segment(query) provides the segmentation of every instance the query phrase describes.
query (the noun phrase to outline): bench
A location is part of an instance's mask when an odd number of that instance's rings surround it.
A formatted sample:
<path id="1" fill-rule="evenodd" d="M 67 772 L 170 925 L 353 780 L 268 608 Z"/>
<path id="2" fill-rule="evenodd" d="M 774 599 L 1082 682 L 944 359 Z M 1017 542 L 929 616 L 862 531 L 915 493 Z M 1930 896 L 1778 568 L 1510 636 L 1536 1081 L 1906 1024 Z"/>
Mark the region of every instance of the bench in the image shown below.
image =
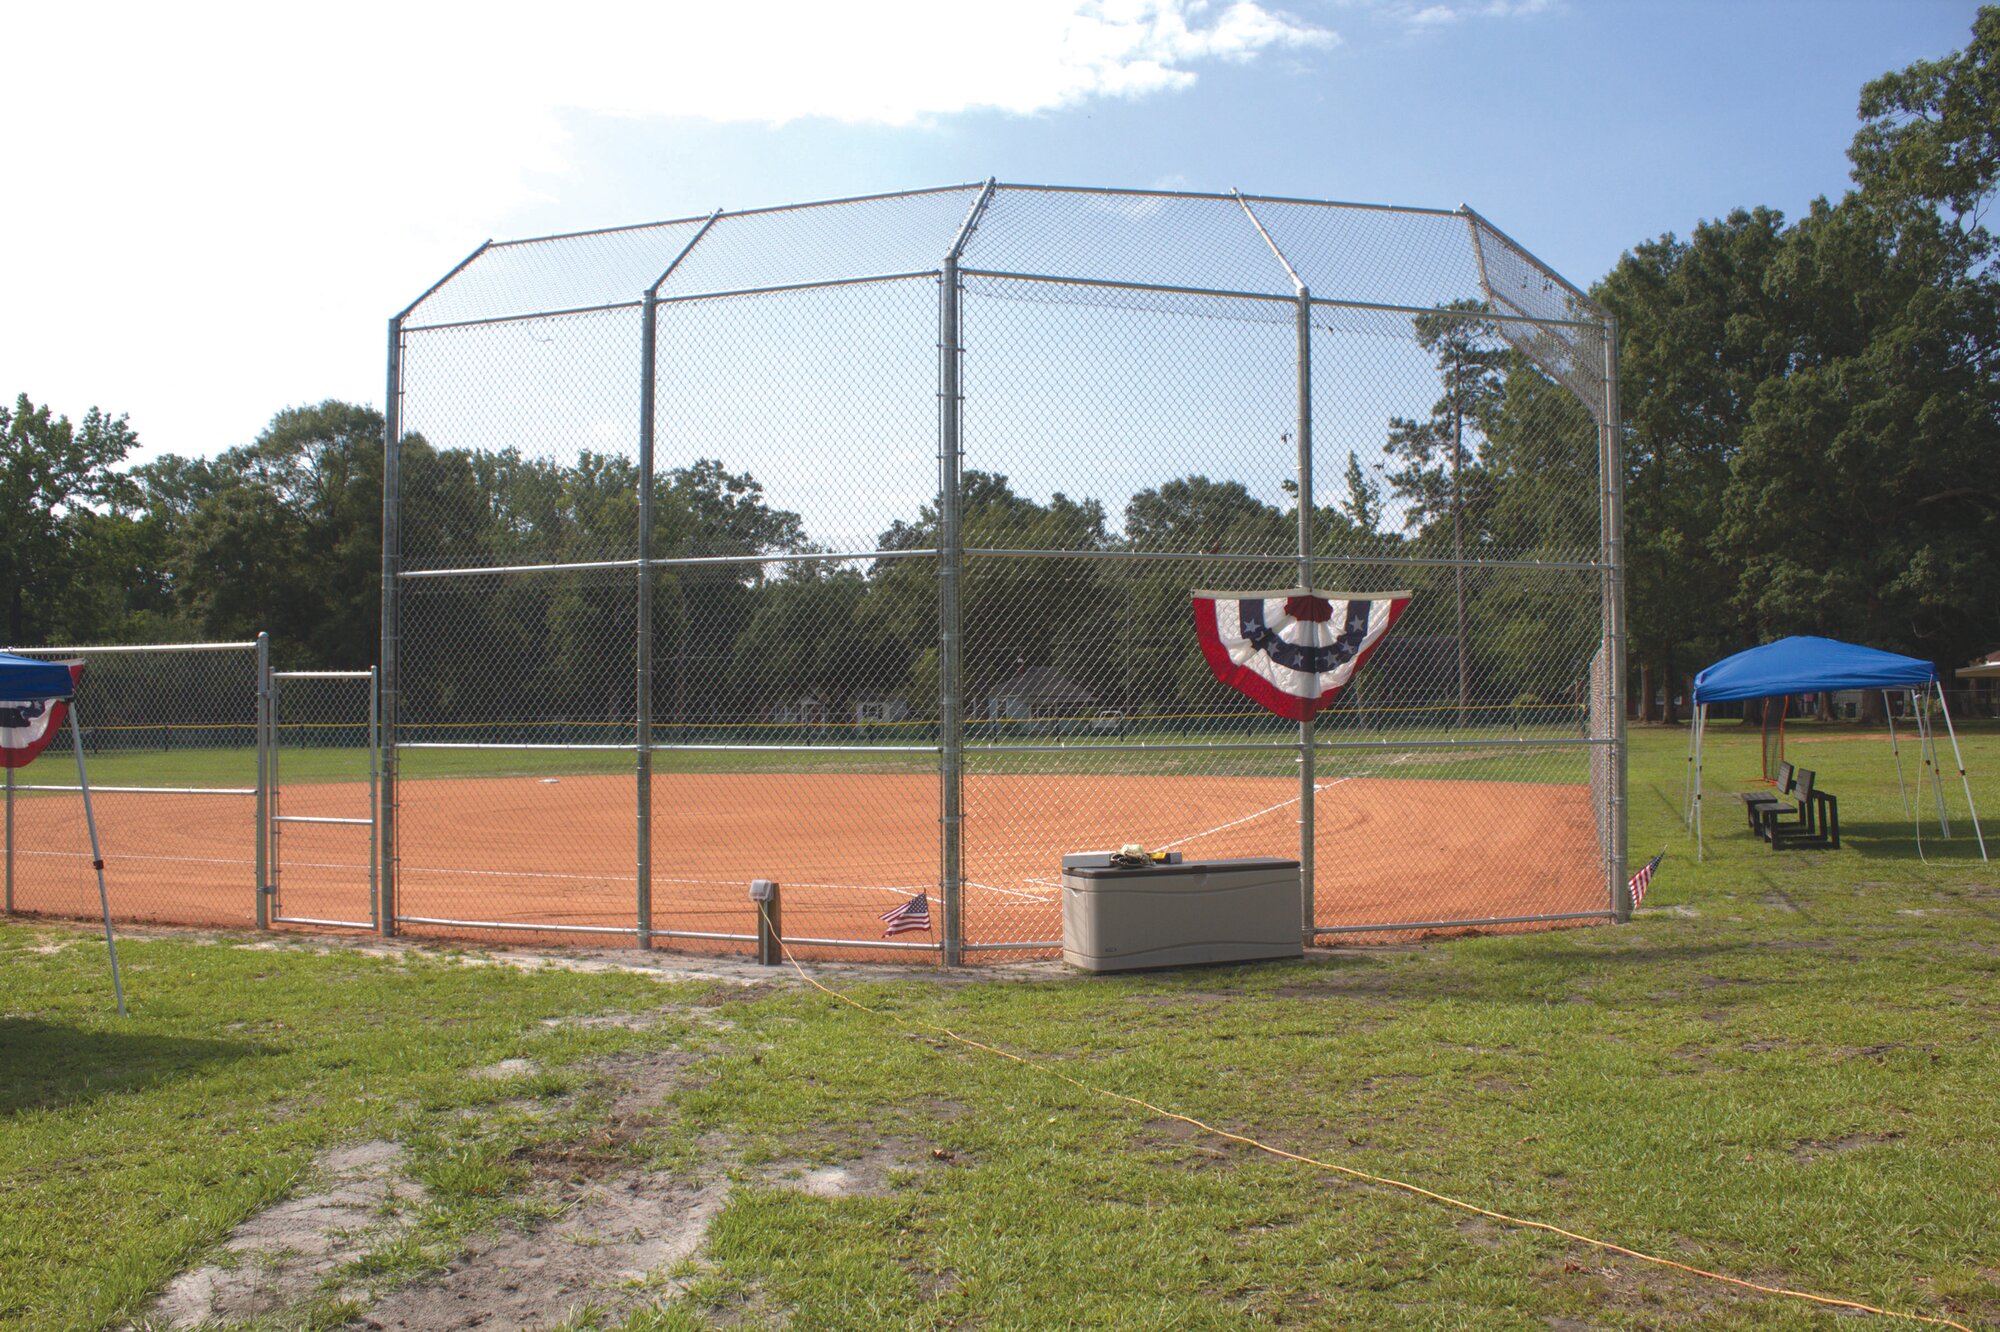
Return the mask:
<path id="1" fill-rule="evenodd" d="M 1746 791 L 1737 793 L 1737 798 L 1744 803 L 1749 830 L 1761 836 L 1761 813 L 1767 810 L 1784 810 L 1795 808 L 1784 798 L 1792 793 L 1795 781 L 1795 769 L 1790 762 L 1781 762 L 1775 774 L 1773 790 L 1767 791 Z"/>
<path id="2" fill-rule="evenodd" d="M 1836 796 L 1817 787 L 1815 770 L 1800 768 L 1795 771 L 1790 801 L 1776 799 L 1750 804 L 1750 817 L 1757 833 L 1769 843 L 1774 851 L 1788 847 L 1821 847 L 1838 850 L 1840 843 L 1838 803 Z"/>

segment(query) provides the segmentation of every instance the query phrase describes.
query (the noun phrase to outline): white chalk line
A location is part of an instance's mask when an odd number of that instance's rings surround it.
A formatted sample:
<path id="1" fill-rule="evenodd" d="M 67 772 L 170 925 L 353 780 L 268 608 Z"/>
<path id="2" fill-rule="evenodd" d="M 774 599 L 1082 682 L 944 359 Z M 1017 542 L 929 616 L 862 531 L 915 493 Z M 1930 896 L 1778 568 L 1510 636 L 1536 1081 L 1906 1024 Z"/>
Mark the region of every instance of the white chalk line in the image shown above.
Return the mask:
<path id="1" fill-rule="evenodd" d="M 1151 850 L 1169 850 L 1231 828 L 1260 819 L 1270 814 L 1299 804 L 1301 797 L 1295 796 L 1244 817 L 1161 845 Z M 1356 778 L 1349 776 L 1313 786 L 1315 795 Z"/>

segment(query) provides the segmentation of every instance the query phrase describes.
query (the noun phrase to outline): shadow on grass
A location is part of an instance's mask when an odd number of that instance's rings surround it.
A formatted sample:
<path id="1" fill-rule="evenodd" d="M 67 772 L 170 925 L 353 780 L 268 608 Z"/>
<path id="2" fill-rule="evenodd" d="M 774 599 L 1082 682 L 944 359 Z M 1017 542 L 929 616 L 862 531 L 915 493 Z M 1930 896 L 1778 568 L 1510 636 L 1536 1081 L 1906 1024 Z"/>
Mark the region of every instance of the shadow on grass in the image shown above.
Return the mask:
<path id="1" fill-rule="evenodd" d="M 185 1077 L 216 1064 L 266 1052 L 254 1042 L 93 1031 L 30 1019 L 0 1018 L 0 1118 L 33 1109 L 46 1109 L 141 1088 L 160 1081 Z"/>
<path id="2" fill-rule="evenodd" d="M 1918 844 L 1912 822 L 1851 822 L 1844 820 L 1841 825 L 1842 849 L 1866 858 L 1903 858 L 1915 862 L 1918 858 Z M 1926 860 L 1980 863 L 1980 849 L 1970 821 L 1955 813 L 1952 820 L 1953 836 L 1948 840 L 1940 837 L 1934 814 L 1923 830 L 1922 853 Z M 1986 829 L 1988 855 L 2000 853 L 2000 845 L 1995 844 L 1993 829 Z"/>

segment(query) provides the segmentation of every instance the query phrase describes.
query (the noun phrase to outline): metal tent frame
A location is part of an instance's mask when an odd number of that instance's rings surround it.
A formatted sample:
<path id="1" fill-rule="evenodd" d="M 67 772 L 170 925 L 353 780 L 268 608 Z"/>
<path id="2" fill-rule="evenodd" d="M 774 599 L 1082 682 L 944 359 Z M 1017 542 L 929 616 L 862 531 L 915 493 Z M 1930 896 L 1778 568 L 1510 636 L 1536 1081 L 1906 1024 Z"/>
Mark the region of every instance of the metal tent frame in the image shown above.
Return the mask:
<path id="1" fill-rule="evenodd" d="M 1922 774 L 1917 778 L 1918 794 L 1913 804 L 1905 779 L 1891 701 L 1893 693 L 1908 693 L 1919 737 L 1919 759 L 1930 779 L 1941 836 L 1948 840 L 1953 834 L 1943 794 L 1942 766 L 1935 741 L 1935 729 L 1929 719 L 1929 703 L 1934 696 L 1950 741 L 1982 860 L 1991 863 L 1942 684 L 1934 678 L 1928 685 L 1882 689 L 1892 751 L 1896 763 L 1899 787 L 1905 813 L 1912 817 L 1920 860 L 1924 859 L 1922 837 Z M 1684 797 L 1684 822 L 1697 843 L 1697 862 L 1702 860 L 1705 847 L 1702 818 L 1704 740 L 1710 703 L 1698 702 L 1690 735 L 1687 782 Z"/>

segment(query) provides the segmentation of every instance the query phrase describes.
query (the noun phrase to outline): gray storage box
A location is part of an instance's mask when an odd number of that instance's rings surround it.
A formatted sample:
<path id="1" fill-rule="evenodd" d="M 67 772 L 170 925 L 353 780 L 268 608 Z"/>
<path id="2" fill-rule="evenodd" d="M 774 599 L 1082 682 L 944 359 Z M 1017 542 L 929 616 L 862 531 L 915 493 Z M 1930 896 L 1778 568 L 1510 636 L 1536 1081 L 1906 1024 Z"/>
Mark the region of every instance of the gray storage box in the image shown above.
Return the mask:
<path id="1" fill-rule="evenodd" d="M 1298 860 L 1268 858 L 1184 862 L 1137 869 L 1087 865 L 1064 869 L 1062 897 L 1064 961 L 1092 972 L 1195 964 L 1299 957 L 1303 955 L 1300 867 Z"/>

